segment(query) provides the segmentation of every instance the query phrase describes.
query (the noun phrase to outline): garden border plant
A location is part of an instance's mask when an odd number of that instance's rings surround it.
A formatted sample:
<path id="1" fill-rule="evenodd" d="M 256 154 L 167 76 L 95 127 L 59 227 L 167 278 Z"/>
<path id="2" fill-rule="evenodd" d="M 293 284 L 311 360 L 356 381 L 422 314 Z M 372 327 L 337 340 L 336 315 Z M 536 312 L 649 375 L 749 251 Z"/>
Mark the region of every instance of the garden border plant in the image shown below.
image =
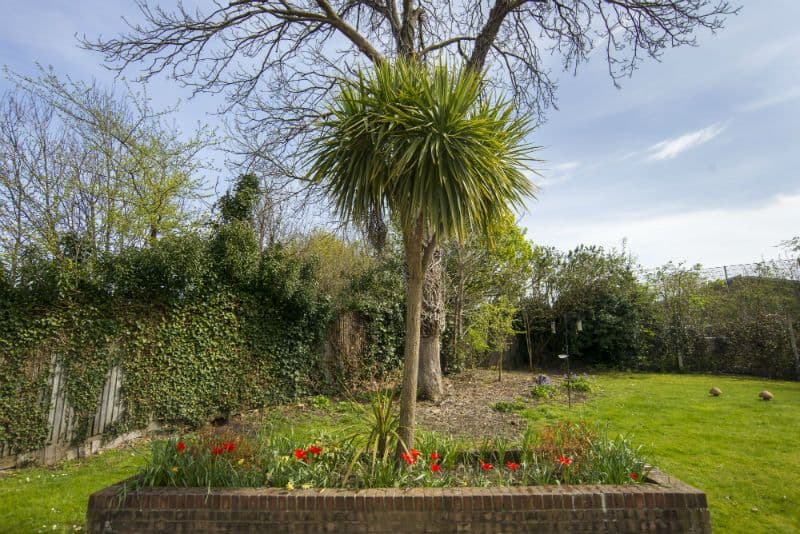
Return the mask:
<path id="1" fill-rule="evenodd" d="M 420 450 L 413 448 L 403 453 L 400 467 L 388 455 L 392 443 L 379 444 L 373 431 L 363 443 L 352 437 L 340 442 L 332 435 L 321 435 L 311 443 L 294 441 L 290 432 L 276 432 L 269 426 L 250 437 L 214 431 L 155 443 L 151 463 L 135 478 L 92 495 L 87 520 L 90 532 L 130 532 L 152 527 L 180 529 L 211 528 L 226 531 L 280 532 L 290 527 L 301 532 L 334 531 L 392 532 L 451 532 L 456 526 L 489 524 L 514 533 L 557 522 L 570 528 L 632 532 L 660 530 L 672 532 L 711 532 L 705 495 L 646 466 L 640 450 L 621 437 L 612 441 L 598 429 L 579 423 L 563 423 L 525 434 L 520 449 L 505 449 L 510 444 L 486 442 L 479 450 L 430 433 L 419 436 Z M 377 451 L 380 446 L 387 452 L 381 456 Z"/>

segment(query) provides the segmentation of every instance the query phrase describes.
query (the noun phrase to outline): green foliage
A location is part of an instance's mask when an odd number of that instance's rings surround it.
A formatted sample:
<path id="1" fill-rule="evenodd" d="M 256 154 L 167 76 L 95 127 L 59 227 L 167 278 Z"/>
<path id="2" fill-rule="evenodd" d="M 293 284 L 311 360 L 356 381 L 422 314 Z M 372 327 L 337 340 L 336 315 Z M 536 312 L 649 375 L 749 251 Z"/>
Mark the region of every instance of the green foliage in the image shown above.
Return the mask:
<path id="1" fill-rule="evenodd" d="M 472 315 L 470 324 L 466 332 L 466 339 L 472 350 L 479 354 L 502 352 L 507 347 L 510 336 L 516 333 L 513 322 L 516 309 L 504 296 L 494 302 L 486 302 L 480 305 Z"/>
<path id="2" fill-rule="evenodd" d="M 255 234 L 249 223 L 239 220 L 233 220 L 217 228 L 214 236 L 212 252 L 219 267 L 218 275 L 223 279 L 239 285 L 245 285 L 253 280 L 259 264 L 260 253 Z"/>
<path id="3" fill-rule="evenodd" d="M 509 413 L 520 412 L 526 408 L 526 405 L 523 401 L 515 400 L 513 401 L 499 401 L 493 404 L 492 407 L 493 410 L 502 413 Z"/>
<path id="4" fill-rule="evenodd" d="M 587 393 L 593 390 L 592 383 L 588 377 L 575 374 L 573 374 L 566 376 L 562 384 L 562 388 L 568 388 L 573 391 Z"/>
<path id="5" fill-rule="evenodd" d="M 350 281 L 347 290 L 342 292 L 341 310 L 355 312 L 362 322 L 366 336 L 366 344 L 363 357 L 364 363 L 363 369 L 367 370 L 372 378 L 384 376 L 387 372 L 398 368 L 402 362 L 404 342 L 404 321 L 405 313 L 404 298 L 405 284 L 402 261 L 397 253 L 385 255 L 360 274 Z"/>
<path id="6" fill-rule="evenodd" d="M 447 313 L 448 327 L 444 332 L 442 356 L 446 371 L 451 372 L 474 364 L 487 351 L 486 334 L 490 325 L 501 330 L 507 325 L 500 324 L 507 313 L 515 314 L 531 273 L 532 250 L 530 243 L 526 241 L 524 231 L 515 223 L 513 213 L 509 212 L 495 221 L 487 233 L 474 232 L 462 242 L 451 240 L 444 244 L 444 265 L 446 276 Z M 487 308 L 483 306 L 488 302 L 493 307 Z"/>
<path id="7" fill-rule="evenodd" d="M 379 392 L 372 395 L 369 405 L 365 408 L 358 404 L 359 409 L 356 413 L 358 419 L 345 432 L 347 436 L 344 440 L 355 449 L 357 458 L 363 455 L 369 458 L 370 467 L 374 469 L 377 465 L 386 463 L 390 452 L 394 450 L 397 443 L 399 419 L 394 400 L 393 392 Z"/>
<path id="8" fill-rule="evenodd" d="M 294 436 L 291 428 L 279 429 L 268 425 L 263 432 L 253 435 L 240 435 L 207 433 L 154 443 L 152 458 L 131 486 L 226 487 L 268 486 L 288 489 L 328 488 L 500 486 L 565 483 L 624 484 L 644 482 L 647 473 L 645 453 L 623 436 L 613 440 L 586 424 L 569 422 L 545 427 L 535 437 L 527 436 L 523 444 L 502 440 L 487 440 L 478 446 L 433 434 L 421 434 L 418 449 L 409 448 L 398 465 L 388 453 L 392 446 L 379 439 L 391 435 L 381 430 L 382 423 L 373 422 L 373 430 L 357 439 L 350 437 L 340 440 L 321 432 L 310 442 Z M 373 399 L 372 408 L 388 415 L 387 397 Z M 396 429 L 396 415 L 391 418 Z"/>
<path id="9" fill-rule="evenodd" d="M 316 395 L 318 396 L 313 396 L 308 399 L 309 404 L 316 409 L 328 409 L 332 406 L 331 399 L 326 396 L 322 395 Z"/>
<path id="10" fill-rule="evenodd" d="M 624 484 L 645 482 L 648 471 L 648 454 L 642 446 L 633 446 L 629 437 L 621 435 L 615 438 L 609 437 L 608 430 L 586 421 L 573 422 L 567 419 L 556 423 L 544 425 L 535 432 L 529 430 L 523 438 L 523 453 L 521 459 L 524 474 L 529 484 L 551 484 L 559 481 L 576 484 Z"/>
<path id="11" fill-rule="evenodd" d="M 349 294 L 351 282 L 360 278 L 368 271 L 377 266 L 378 260 L 367 255 L 360 242 L 348 243 L 329 232 L 318 231 L 306 236 L 295 239 L 290 246 L 293 252 L 300 257 L 317 263 L 316 275 L 317 283 L 321 291 L 330 296 L 334 306 L 346 306 L 347 300 L 351 298 Z"/>
<path id="12" fill-rule="evenodd" d="M 698 268 L 689 269 L 669 264 L 650 276 L 650 282 L 657 291 L 655 321 L 651 328 L 652 342 L 647 363 L 655 369 L 726 372 L 763 375 L 773 377 L 797 377 L 797 364 L 791 344 L 791 329 L 798 330 L 800 313 L 800 282 L 788 279 L 785 274 L 765 265 L 757 275 L 732 278 L 727 285 L 721 281 L 706 282 L 700 279 Z"/>
<path id="13" fill-rule="evenodd" d="M 542 400 L 551 399 L 557 395 L 557 388 L 550 384 L 535 384 L 531 390 L 531 394 L 534 398 Z"/>
<path id="14" fill-rule="evenodd" d="M 176 235 L 196 228 L 201 217 L 198 200 L 205 198 L 200 171 L 206 167 L 199 153 L 213 142 L 213 134 L 200 125 L 190 137 L 180 133 L 168 119 L 175 109 L 155 110 L 143 87 L 141 93 L 127 83 L 110 90 L 93 83 L 61 79 L 50 69 L 41 68 L 37 77 L 30 77 L 6 71 L 9 80 L 17 89 L 0 97 L 0 120 L 4 125 L 0 132 L 0 205 L 0 258 L 7 262 L 13 282 L 26 284 L 21 277 L 23 264 L 32 265 L 32 256 L 44 260 L 43 266 L 53 258 L 69 259 L 78 263 L 107 254 L 145 245 L 163 236 Z M 58 268 L 50 274 L 65 275 L 69 270 Z"/>
<path id="15" fill-rule="evenodd" d="M 429 67 L 413 61 L 380 62 L 373 70 L 359 74 L 358 79 L 340 83 L 339 93 L 310 149 L 311 177 L 324 185 L 344 220 L 366 223 L 374 212 L 388 208 L 405 231 L 414 228 L 423 220 L 426 231 L 441 241 L 450 237 L 464 238 L 476 227 L 485 228 L 507 211 L 509 204 L 521 205 L 523 198 L 535 191 L 523 171 L 531 148 L 523 141 L 529 130 L 525 119 L 515 118 L 510 104 L 483 97 L 482 75 L 468 70 L 457 71 L 445 65 Z"/>
<path id="16" fill-rule="evenodd" d="M 228 191 L 222 196 L 218 202 L 222 224 L 238 221 L 247 223 L 252 220 L 259 195 L 261 194 L 258 177 L 252 174 L 245 174 L 238 178 L 232 191 Z"/>
<path id="17" fill-rule="evenodd" d="M 313 393 L 321 387 L 319 345 L 329 317 L 328 298 L 315 290 L 313 265 L 276 248 L 255 256 L 255 265 L 234 277 L 228 266 L 237 264 L 231 258 L 241 251 L 231 246 L 221 255 L 217 235 L 206 238 L 193 235 L 160 239 L 144 250 L 130 249 L 119 255 L 106 257 L 91 271 L 73 262 L 67 270 L 63 259 L 54 261 L 27 287 L 13 287 L 0 295 L 0 364 L 0 440 L 21 452 L 41 447 L 47 435 L 47 405 L 40 400 L 53 362 L 59 363 L 64 372 L 67 399 L 75 413 L 76 442 L 85 437 L 109 368 L 119 364 L 123 375 L 124 417 L 112 431 L 139 427 L 153 418 L 163 422 L 199 425 L 224 413 Z M 71 279 L 68 292 L 60 280 Z M 236 221 L 222 228 L 237 227 Z"/>
<path id="18" fill-rule="evenodd" d="M 650 323 L 652 297 L 646 286 L 637 281 L 633 261 L 624 251 L 606 251 L 599 247 L 581 246 L 565 254 L 551 249 L 538 249 L 535 255 L 536 271 L 533 283 L 533 295 L 526 301 L 524 313 L 528 313 L 530 334 L 537 349 L 550 357 L 566 350 L 582 362 L 624 367 L 639 364 L 645 357 L 648 338 L 646 328 Z M 551 321 L 556 323 L 558 335 L 554 337 L 549 330 Z M 576 333 L 576 319 L 582 319 L 583 332 Z M 569 347 L 565 347 L 565 329 Z"/>

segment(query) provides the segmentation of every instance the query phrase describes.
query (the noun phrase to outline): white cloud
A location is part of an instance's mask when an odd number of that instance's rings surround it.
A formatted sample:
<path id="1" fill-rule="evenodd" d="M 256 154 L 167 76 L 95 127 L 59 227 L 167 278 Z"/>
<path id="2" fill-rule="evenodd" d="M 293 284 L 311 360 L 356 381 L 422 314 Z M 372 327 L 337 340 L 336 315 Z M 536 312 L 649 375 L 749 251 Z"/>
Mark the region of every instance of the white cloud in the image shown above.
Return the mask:
<path id="1" fill-rule="evenodd" d="M 648 150 L 650 153 L 646 159 L 653 161 L 671 159 L 686 151 L 706 143 L 718 136 L 727 126 L 720 124 L 714 124 L 702 129 L 687 133 L 676 138 L 668 139 L 652 145 Z"/>
<path id="2" fill-rule="evenodd" d="M 786 103 L 796 99 L 800 98 L 800 86 L 794 86 L 785 91 L 778 93 L 769 95 L 749 102 L 743 105 L 740 109 L 740 111 L 751 112 Z"/>
<path id="3" fill-rule="evenodd" d="M 614 220 L 582 221 L 567 225 L 563 220 L 539 221 L 529 229 L 528 235 L 536 242 L 555 246 L 563 250 L 570 249 L 581 243 L 602 245 L 606 247 L 618 247 L 623 238 L 627 238 L 629 249 L 645 267 L 655 267 L 670 261 L 684 261 L 688 264 L 701 263 L 708 267 L 754 262 L 777 257 L 779 250 L 775 245 L 795 235 L 800 227 L 800 193 L 777 195 L 759 206 L 718 209 L 711 209 L 647 217 L 643 216 Z"/>
<path id="4" fill-rule="evenodd" d="M 560 172 L 566 172 L 571 171 L 576 169 L 580 166 L 580 162 L 575 161 L 565 162 L 567 163 L 558 164 L 552 167 L 552 170 Z"/>
<path id="5" fill-rule="evenodd" d="M 565 182 L 571 179 L 575 170 L 581 166 L 580 162 L 576 161 L 570 161 L 563 163 L 554 165 L 548 168 L 540 170 L 540 174 L 529 176 L 533 183 L 542 188 L 548 187 Z"/>

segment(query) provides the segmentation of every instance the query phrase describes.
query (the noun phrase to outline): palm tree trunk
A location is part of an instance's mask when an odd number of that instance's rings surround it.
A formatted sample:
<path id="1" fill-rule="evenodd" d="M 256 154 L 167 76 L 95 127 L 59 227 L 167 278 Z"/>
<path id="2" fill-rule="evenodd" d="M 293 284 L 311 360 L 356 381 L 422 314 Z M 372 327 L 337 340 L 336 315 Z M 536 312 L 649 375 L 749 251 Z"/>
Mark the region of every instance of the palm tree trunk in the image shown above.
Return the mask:
<path id="1" fill-rule="evenodd" d="M 401 453 L 413 447 L 415 424 L 415 415 L 418 375 L 422 297 L 424 273 L 423 266 L 425 262 L 423 257 L 422 234 L 422 221 L 420 220 L 412 232 L 404 232 L 406 266 L 408 270 L 408 281 L 406 291 L 405 339 L 403 377 L 401 395 L 399 428 L 398 432 L 399 438 L 396 455 L 398 461 Z"/>
<path id="2" fill-rule="evenodd" d="M 425 271 L 422 298 L 422 309 L 419 375 L 418 399 L 423 400 L 438 401 L 443 394 L 442 369 L 440 356 L 441 338 L 445 320 L 444 287 L 442 264 L 442 251 L 438 247 L 433 253 L 431 264 Z"/>

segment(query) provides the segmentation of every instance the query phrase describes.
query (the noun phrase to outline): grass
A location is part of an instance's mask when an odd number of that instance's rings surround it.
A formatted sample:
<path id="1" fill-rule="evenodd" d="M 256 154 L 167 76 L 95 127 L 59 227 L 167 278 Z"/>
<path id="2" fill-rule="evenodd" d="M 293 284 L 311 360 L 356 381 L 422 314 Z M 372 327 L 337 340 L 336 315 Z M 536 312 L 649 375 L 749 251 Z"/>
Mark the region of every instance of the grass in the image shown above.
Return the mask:
<path id="1" fill-rule="evenodd" d="M 588 401 L 569 408 L 559 400 L 526 408 L 521 414 L 534 426 L 567 418 L 581 418 L 606 424 L 612 433 L 632 434 L 636 443 L 647 445 L 660 468 L 707 493 L 715 532 L 775 533 L 800 532 L 800 447 L 797 440 L 800 427 L 800 383 L 744 378 L 695 375 L 665 375 L 609 373 L 596 376 Z M 83 527 L 87 499 L 92 492 L 130 476 L 145 460 L 145 451 L 128 449 L 110 452 L 81 461 L 65 463 L 54 469 L 40 468 L 22 469 L 10 475 L 0 475 L 0 532 L 74 532 Z M 274 428 L 292 432 L 299 439 L 312 439 L 322 431 L 336 431 L 360 414 L 348 403 L 332 403 L 327 414 L 311 418 L 290 418 L 270 415 Z M 756 396 L 764 388 L 775 394 L 775 400 L 763 403 Z M 707 391 L 713 386 L 721 387 L 723 394 L 719 398 L 709 397 Z"/>
<path id="2" fill-rule="evenodd" d="M 564 405 L 548 404 L 527 410 L 522 414 L 533 424 L 560 419 L 567 416 L 580 417 L 607 424 L 612 433 L 633 434 L 636 442 L 649 446 L 659 466 L 668 473 L 705 491 L 708 497 L 713 527 L 716 532 L 746 532 L 750 533 L 800 532 L 800 446 L 797 440 L 800 433 L 800 383 L 719 376 L 631 374 L 603 374 L 596 378 L 597 391 L 586 404 L 574 405 L 571 413 Z M 761 402 L 756 396 L 764 388 L 775 394 L 775 401 Z M 721 388 L 724 394 L 717 398 L 707 395 L 712 385 Z"/>
<path id="3" fill-rule="evenodd" d="M 53 468 L 27 468 L 8 473 L 0 473 L 0 533 L 80 532 L 84 530 L 86 509 L 89 495 L 107 486 L 129 477 L 145 462 L 148 446 L 137 449 L 127 448 L 103 453 L 84 460 L 65 462 Z"/>

